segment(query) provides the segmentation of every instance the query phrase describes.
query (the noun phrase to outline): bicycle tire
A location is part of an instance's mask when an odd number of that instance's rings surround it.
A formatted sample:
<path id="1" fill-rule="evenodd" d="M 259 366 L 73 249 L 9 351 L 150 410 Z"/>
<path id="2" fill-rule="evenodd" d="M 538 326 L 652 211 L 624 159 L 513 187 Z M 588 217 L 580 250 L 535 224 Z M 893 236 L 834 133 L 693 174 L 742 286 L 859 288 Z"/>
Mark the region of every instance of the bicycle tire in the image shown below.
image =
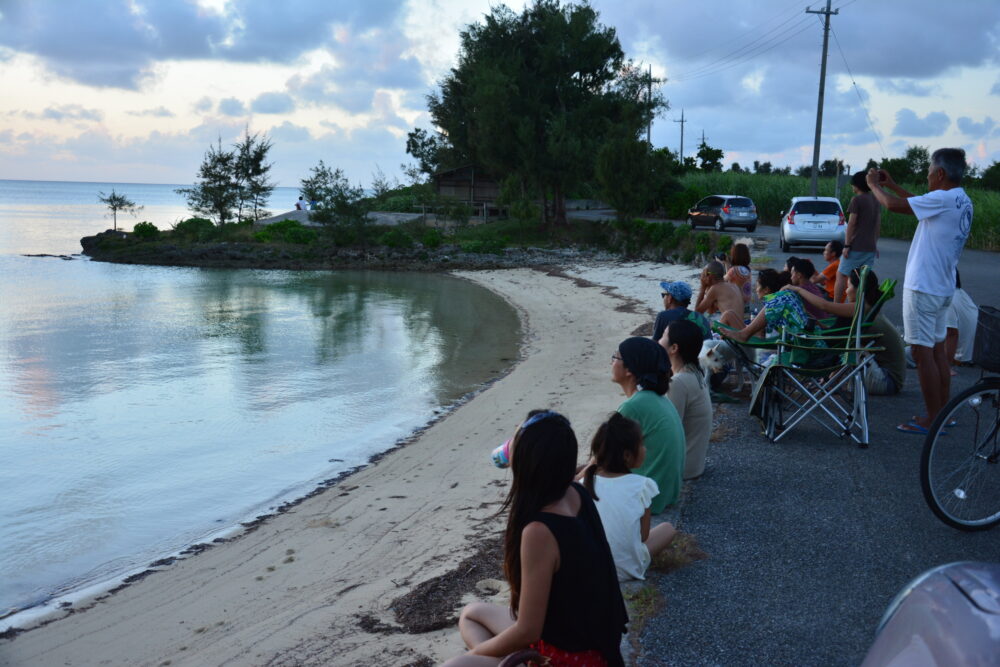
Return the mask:
<path id="1" fill-rule="evenodd" d="M 953 397 L 935 419 L 925 439 L 921 460 L 921 485 L 925 501 L 936 516 L 949 526 L 966 531 L 984 530 L 1000 523 L 1000 392 L 1000 378 L 989 377 Z"/>

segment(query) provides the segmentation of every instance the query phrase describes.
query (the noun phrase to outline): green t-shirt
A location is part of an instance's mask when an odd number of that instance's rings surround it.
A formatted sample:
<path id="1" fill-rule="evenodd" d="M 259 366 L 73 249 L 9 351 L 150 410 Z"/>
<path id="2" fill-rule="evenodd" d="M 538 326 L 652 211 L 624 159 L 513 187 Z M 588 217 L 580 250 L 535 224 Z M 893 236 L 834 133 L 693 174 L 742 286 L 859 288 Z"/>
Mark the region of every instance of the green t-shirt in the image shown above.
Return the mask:
<path id="1" fill-rule="evenodd" d="M 680 493 L 685 462 L 685 436 L 682 423 L 677 410 L 666 396 L 660 396 L 650 390 L 637 391 L 617 408 L 619 413 L 638 422 L 641 426 L 647 451 L 643 465 L 631 472 L 654 479 L 659 488 L 659 494 L 653 498 L 651 508 L 652 514 L 659 514 L 666 506 L 677 502 Z"/>
<path id="2" fill-rule="evenodd" d="M 905 345 L 897 330 L 883 315 L 879 314 L 872 323 L 867 333 L 876 333 L 883 334 L 873 343 L 877 347 L 881 347 L 885 349 L 874 354 L 875 362 L 889 373 L 896 384 L 897 391 L 902 389 L 906 370 Z"/>

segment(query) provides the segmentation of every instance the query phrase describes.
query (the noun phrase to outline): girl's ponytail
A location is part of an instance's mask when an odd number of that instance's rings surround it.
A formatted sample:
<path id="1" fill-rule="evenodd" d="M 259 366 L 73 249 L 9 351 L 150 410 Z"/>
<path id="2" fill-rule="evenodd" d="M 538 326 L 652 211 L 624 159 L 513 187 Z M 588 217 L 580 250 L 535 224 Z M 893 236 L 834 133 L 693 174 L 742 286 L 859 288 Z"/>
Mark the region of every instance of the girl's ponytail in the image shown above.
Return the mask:
<path id="1" fill-rule="evenodd" d="M 591 456 L 592 462 L 586 467 L 584 477 L 584 486 L 588 492 L 595 501 L 599 500 L 595 490 L 594 479 L 596 472 L 599 467 L 603 468 L 602 461 L 605 456 L 609 420 L 600 425 L 592 440 L 591 447 Z"/>

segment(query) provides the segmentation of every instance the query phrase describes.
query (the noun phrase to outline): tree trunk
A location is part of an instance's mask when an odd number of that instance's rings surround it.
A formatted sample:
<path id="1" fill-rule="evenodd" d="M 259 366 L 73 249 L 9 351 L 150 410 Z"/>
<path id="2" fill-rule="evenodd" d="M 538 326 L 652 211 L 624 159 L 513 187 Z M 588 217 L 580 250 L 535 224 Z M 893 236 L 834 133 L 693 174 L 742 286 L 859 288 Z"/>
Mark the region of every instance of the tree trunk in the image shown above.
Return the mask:
<path id="1" fill-rule="evenodd" d="M 554 223 L 558 226 L 567 226 L 565 195 L 561 186 L 556 185 L 553 190 L 553 205 Z"/>

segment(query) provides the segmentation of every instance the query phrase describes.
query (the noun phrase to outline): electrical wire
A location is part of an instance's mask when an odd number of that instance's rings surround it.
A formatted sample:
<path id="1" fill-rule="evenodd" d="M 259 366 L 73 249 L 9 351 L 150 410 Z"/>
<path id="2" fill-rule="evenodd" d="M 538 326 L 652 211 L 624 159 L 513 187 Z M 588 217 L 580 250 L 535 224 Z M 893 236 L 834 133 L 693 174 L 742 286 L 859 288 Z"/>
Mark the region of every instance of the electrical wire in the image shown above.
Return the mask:
<path id="1" fill-rule="evenodd" d="M 869 127 L 874 135 L 879 146 L 882 158 L 886 160 L 886 154 L 879 135 L 873 124 L 868 110 L 847 60 L 836 33 L 832 26 L 830 30 L 834 37 L 834 41 L 842 58 L 850 78 L 853 86 L 866 117 Z M 853 2 L 857 0 L 849 0 Z"/>
<path id="2" fill-rule="evenodd" d="M 735 61 L 722 64 L 710 69 L 703 68 L 679 76 L 668 78 L 670 82 L 679 83 L 694 80 L 718 73 L 746 63 L 781 46 L 786 45 L 788 40 L 806 31 L 811 20 L 807 15 L 775 37 L 771 43 L 759 45 Z"/>

